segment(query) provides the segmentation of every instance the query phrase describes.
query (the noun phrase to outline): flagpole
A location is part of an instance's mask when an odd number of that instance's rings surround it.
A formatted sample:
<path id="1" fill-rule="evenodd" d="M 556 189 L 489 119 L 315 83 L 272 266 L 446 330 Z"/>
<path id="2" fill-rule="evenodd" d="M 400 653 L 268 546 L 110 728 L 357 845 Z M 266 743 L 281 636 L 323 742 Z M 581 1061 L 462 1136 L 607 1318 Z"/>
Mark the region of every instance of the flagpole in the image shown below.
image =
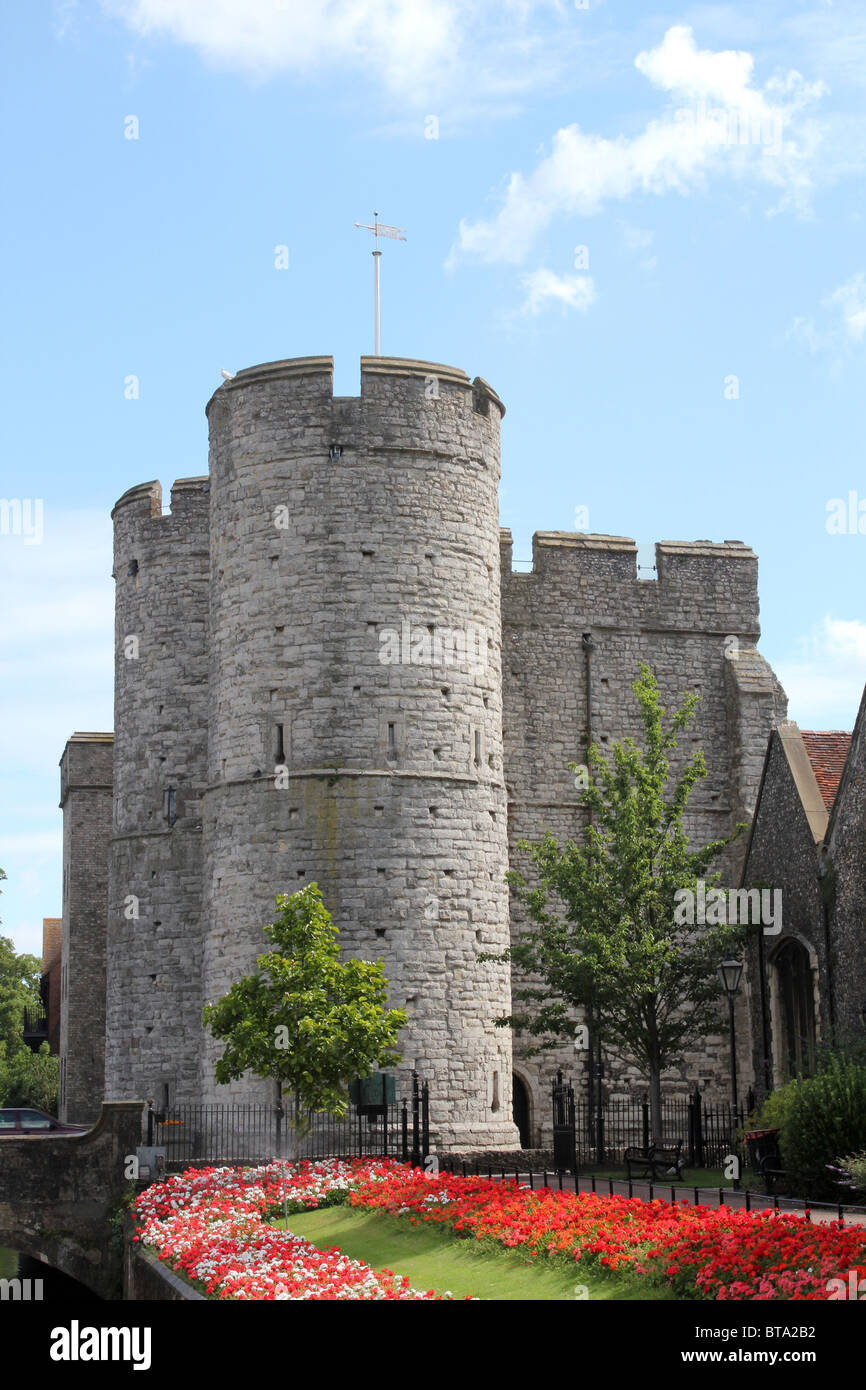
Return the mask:
<path id="1" fill-rule="evenodd" d="M 373 253 L 374 263 L 374 307 L 375 319 L 374 340 L 375 344 L 374 355 L 381 356 L 380 311 L 380 265 L 381 251 L 375 249 Z"/>
<path id="2" fill-rule="evenodd" d="M 380 262 L 381 252 L 378 245 L 380 236 L 406 241 L 404 230 L 378 222 L 378 211 L 374 211 L 374 221 L 372 225 L 355 222 L 355 227 L 371 231 L 375 239 L 375 248 L 372 253 L 374 261 L 374 355 L 381 356 L 380 276 Z"/>

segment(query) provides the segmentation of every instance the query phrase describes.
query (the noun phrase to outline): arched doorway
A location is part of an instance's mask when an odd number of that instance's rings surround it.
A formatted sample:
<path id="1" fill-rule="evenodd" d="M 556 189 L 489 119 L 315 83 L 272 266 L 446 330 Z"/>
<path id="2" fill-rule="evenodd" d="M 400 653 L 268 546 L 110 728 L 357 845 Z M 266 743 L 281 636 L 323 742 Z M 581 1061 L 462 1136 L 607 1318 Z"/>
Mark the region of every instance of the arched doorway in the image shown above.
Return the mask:
<path id="1" fill-rule="evenodd" d="M 801 942 L 793 937 L 781 944 L 773 959 L 777 1004 L 777 1014 L 781 1034 L 776 1049 L 776 1060 L 781 1066 L 787 1078 L 811 1075 L 814 1070 L 816 1037 L 813 976 L 809 952 Z"/>
<path id="2" fill-rule="evenodd" d="M 528 1088 L 525 1083 L 517 1074 L 513 1072 L 513 1120 L 518 1129 L 522 1148 L 530 1148 L 530 1100 Z"/>

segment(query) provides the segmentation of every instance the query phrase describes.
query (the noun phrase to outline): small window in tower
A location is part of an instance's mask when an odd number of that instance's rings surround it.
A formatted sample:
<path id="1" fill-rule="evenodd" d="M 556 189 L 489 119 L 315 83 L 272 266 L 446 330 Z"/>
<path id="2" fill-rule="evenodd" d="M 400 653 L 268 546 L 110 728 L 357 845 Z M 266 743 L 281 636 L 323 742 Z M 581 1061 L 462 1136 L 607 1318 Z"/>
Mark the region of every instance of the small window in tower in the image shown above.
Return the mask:
<path id="1" fill-rule="evenodd" d="M 481 766 L 481 734 L 480 730 L 474 730 L 474 762 L 476 767 Z"/>
<path id="2" fill-rule="evenodd" d="M 137 575 L 139 571 L 139 564 L 137 559 L 132 559 L 128 565 L 127 574 L 129 577 L 133 577 Z"/>
<path id="3" fill-rule="evenodd" d="M 387 732 L 387 754 L 388 758 L 396 758 L 396 748 L 395 723 L 388 723 Z"/>
<path id="4" fill-rule="evenodd" d="M 284 725 L 280 723 L 275 724 L 275 760 L 278 765 L 284 765 L 286 761 L 284 739 Z"/>
<path id="5" fill-rule="evenodd" d="M 169 825 L 173 825 L 177 819 L 176 789 L 169 787 L 166 792 L 165 801 L 165 817 Z"/>
<path id="6" fill-rule="evenodd" d="M 300 880 L 300 878 L 304 878 L 306 873 L 305 869 L 297 869 L 297 876 Z"/>
<path id="7" fill-rule="evenodd" d="M 499 1082 L 499 1071 L 494 1071 L 492 1077 L 492 1095 L 491 1110 L 497 1112 L 500 1107 Z"/>

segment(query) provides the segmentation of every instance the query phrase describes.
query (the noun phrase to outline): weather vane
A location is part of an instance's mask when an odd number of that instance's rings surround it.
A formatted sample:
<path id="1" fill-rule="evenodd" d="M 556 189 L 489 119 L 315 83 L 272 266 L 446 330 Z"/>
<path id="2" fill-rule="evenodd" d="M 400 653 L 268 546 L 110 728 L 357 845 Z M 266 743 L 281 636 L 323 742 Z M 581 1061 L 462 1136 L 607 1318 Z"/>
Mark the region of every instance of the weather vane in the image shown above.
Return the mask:
<path id="1" fill-rule="evenodd" d="M 372 231 L 375 238 L 375 248 L 372 253 L 374 260 L 374 301 L 375 323 L 375 355 L 381 355 L 380 348 L 380 278 L 379 259 L 381 255 L 379 248 L 379 237 L 386 237 L 403 241 L 407 239 L 404 230 L 384 224 L 378 222 L 378 212 L 374 210 L 374 221 L 372 225 L 355 222 L 355 227 Z"/>

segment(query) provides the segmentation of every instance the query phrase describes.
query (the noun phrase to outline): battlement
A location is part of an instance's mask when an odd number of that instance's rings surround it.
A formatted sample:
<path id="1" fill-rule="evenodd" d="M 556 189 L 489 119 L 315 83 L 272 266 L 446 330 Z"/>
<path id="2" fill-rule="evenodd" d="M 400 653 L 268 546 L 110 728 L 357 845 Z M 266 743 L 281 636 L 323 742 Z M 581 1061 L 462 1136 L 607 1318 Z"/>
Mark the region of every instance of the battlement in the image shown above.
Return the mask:
<path id="1" fill-rule="evenodd" d="M 165 521 L 192 510 L 197 510 L 201 498 L 209 492 L 210 480 L 208 475 L 177 479 L 171 488 L 171 510 L 164 514 L 162 507 L 162 486 L 158 479 L 129 488 L 118 500 L 111 513 L 112 521 L 122 509 L 134 518 Z"/>
<path id="2" fill-rule="evenodd" d="M 623 573 L 639 583 L 637 563 L 638 546 L 633 538 L 592 533 L 555 531 L 551 532 L 536 532 L 533 537 L 533 574 L 545 571 L 553 564 L 559 562 L 568 564 L 569 568 L 592 572 L 596 558 L 615 559 Z M 693 542 L 659 541 L 655 546 L 656 563 L 659 580 L 675 578 L 682 565 L 695 561 L 719 561 L 723 563 L 746 561 L 757 562 L 757 556 L 744 542 L 736 540 L 717 542 L 701 540 Z M 512 564 L 513 537 L 510 528 L 500 528 L 500 545 L 504 564 Z M 565 552 L 577 552 L 567 559 Z M 524 571 L 512 571 L 520 575 Z"/>
<path id="3" fill-rule="evenodd" d="M 537 532 L 533 538 L 533 566 L 530 572 L 512 570 L 512 533 L 505 528 L 499 532 L 504 589 L 536 594 L 540 604 L 547 593 L 558 598 L 568 593 L 579 606 L 591 606 L 598 619 L 616 625 L 619 619 L 699 630 L 706 624 L 746 635 L 758 635 L 757 556 L 743 541 L 661 541 L 655 547 L 657 581 L 639 578 L 637 543 L 628 537 L 566 532 Z"/>
<path id="4" fill-rule="evenodd" d="M 472 407 L 478 414 L 487 415 L 492 402 L 502 418 L 506 408 L 491 386 L 480 377 L 472 379 L 461 369 L 449 365 L 412 359 L 376 356 L 362 356 L 360 360 L 361 372 L 361 397 L 337 397 L 342 401 L 369 399 L 379 403 L 388 382 L 414 379 L 422 383 L 422 397 L 427 405 L 436 403 L 440 386 L 459 388 L 471 395 Z M 333 398 L 333 356 L 311 356 L 260 364 L 243 369 L 221 385 L 209 400 L 206 410 L 208 417 L 215 402 L 251 385 L 296 380 L 303 383 L 303 394 Z"/>

